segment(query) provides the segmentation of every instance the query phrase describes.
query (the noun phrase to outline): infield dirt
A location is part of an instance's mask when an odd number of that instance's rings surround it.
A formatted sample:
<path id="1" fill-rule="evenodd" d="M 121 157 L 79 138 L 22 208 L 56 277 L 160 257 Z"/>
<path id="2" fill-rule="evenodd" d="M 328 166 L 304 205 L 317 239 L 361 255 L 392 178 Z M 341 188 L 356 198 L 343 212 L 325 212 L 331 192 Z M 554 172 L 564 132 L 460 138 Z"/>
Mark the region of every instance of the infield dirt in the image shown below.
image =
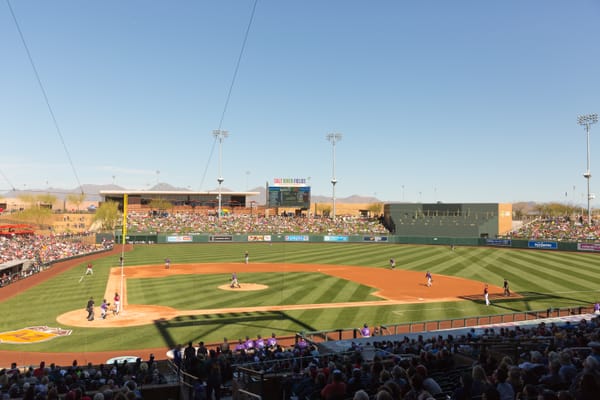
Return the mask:
<path id="1" fill-rule="evenodd" d="M 162 265 L 124 267 L 124 288 L 121 298 L 124 310 L 118 317 L 111 314 L 104 320 L 97 318 L 93 321 L 87 321 L 85 309 L 78 309 L 59 316 L 56 321 L 69 327 L 78 327 L 99 328 L 133 326 L 148 324 L 161 319 L 167 320 L 183 315 L 199 315 L 221 313 L 315 309 L 320 308 L 360 307 L 462 300 L 466 298 L 483 298 L 483 283 L 450 276 L 434 276 L 433 286 L 428 289 L 423 272 L 365 267 L 323 265 L 251 263 L 243 266 L 239 263 L 218 264 L 197 264 L 176 264 L 167 269 Z M 312 304 L 268 305 L 259 307 L 246 307 L 194 310 L 177 310 L 169 307 L 144 304 L 129 304 L 127 298 L 126 279 L 148 277 L 162 277 L 180 274 L 215 273 L 230 274 L 235 271 L 239 271 L 241 266 L 245 272 L 317 272 L 360 283 L 377 289 L 374 295 L 380 297 L 382 301 Z M 58 353 L 28 352 L 24 347 L 23 351 L 0 351 L 0 363 L 7 366 L 13 361 L 20 365 L 36 365 L 42 360 L 64 365 L 76 360 L 80 363 L 105 363 L 109 358 L 126 355 L 133 355 L 145 359 L 152 352 L 159 357 L 170 349 L 158 348 L 95 352 L 64 352 Z M 118 255 L 120 251 L 116 249 L 108 253 L 104 253 L 58 263 L 50 269 L 1 289 L 0 302 L 67 270 L 83 263 L 112 254 Z M 112 268 L 104 296 L 110 299 L 120 284 L 121 268 Z M 222 290 L 266 290 L 260 283 L 241 282 L 242 289 L 232 289 L 225 285 L 214 288 Z M 502 288 L 489 284 L 490 296 L 502 295 Z M 98 308 L 96 315 L 100 315 Z"/>

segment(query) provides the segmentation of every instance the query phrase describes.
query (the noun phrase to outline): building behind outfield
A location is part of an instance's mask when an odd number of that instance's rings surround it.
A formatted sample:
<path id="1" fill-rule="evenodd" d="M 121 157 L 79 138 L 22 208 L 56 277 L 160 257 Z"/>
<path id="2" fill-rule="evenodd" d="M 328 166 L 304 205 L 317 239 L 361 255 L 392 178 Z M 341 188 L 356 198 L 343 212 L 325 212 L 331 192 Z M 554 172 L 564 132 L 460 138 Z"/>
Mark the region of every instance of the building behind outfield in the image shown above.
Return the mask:
<path id="1" fill-rule="evenodd" d="M 219 193 L 216 191 L 205 191 L 201 192 L 180 190 L 181 191 L 147 190 L 101 190 L 100 194 L 103 200 L 116 202 L 121 210 L 123 209 L 124 195 L 128 194 L 128 207 L 133 210 L 146 207 L 156 200 L 166 201 L 170 203 L 174 206 L 191 207 L 206 207 L 213 208 L 217 207 Z M 241 192 L 221 191 L 221 202 L 224 207 L 240 207 L 244 208 L 253 205 L 248 202 L 249 197 L 259 195 L 259 192 Z"/>
<path id="2" fill-rule="evenodd" d="M 472 238 L 494 238 L 512 230 L 512 204 L 503 203 L 389 203 L 384 205 L 384 223 L 391 233 L 397 236 L 426 237 Z"/>

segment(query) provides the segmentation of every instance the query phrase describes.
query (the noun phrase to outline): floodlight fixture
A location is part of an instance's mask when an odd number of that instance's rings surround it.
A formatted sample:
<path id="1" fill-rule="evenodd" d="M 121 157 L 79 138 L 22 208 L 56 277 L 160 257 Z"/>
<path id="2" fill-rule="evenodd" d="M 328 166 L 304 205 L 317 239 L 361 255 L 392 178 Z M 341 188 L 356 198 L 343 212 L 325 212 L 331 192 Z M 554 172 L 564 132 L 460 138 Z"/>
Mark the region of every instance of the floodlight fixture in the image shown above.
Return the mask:
<path id="1" fill-rule="evenodd" d="M 332 218 L 335 219 L 336 213 L 336 207 L 335 186 L 337 182 L 335 171 L 335 147 L 336 143 L 342 139 L 342 133 L 330 133 L 326 135 L 326 139 L 331 142 L 332 146 L 332 158 L 333 160 L 332 177 L 331 181 L 332 185 Z"/>
<path id="2" fill-rule="evenodd" d="M 579 115 L 578 120 L 578 124 L 584 126 L 586 131 L 587 149 L 587 167 L 586 171 L 583 175 L 587 182 L 587 217 L 588 225 L 591 226 L 591 201 L 595 196 L 590 193 L 590 181 L 591 177 L 590 162 L 590 126 L 598 122 L 598 115 L 594 113 L 594 114 Z"/>
<path id="3" fill-rule="evenodd" d="M 217 181 L 218 183 L 218 218 L 220 218 L 222 213 L 222 184 L 224 180 L 222 176 L 222 146 L 223 140 L 229 136 L 228 131 L 220 130 L 213 130 L 212 134 L 215 138 L 215 139 L 219 141 L 219 164 L 218 168 L 219 168 Z"/>

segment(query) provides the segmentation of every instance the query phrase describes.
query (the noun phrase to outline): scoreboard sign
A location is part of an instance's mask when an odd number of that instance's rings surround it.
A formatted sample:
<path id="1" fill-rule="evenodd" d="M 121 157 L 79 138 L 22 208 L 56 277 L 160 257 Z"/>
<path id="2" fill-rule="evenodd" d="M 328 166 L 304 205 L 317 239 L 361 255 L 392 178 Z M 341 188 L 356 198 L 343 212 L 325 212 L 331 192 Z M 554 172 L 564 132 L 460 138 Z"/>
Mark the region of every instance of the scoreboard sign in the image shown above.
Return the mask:
<path id="1" fill-rule="evenodd" d="M 310 186 L 268 186 L 268 195 L 267 197 L 268 207 L 283 207 L 309 209 L 310 207 Z"/>

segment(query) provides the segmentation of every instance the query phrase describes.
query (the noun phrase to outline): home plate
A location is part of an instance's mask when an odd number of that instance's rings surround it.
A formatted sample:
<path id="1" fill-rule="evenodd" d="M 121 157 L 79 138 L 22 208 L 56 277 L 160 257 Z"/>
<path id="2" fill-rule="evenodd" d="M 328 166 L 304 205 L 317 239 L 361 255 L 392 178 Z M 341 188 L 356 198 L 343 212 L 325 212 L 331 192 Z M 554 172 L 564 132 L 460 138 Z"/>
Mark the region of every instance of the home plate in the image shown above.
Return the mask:
<path id="1" fill-rule="evenodd" d="M 423 301 L 425 299 L 420 297 L 418 299 L 419 301 Z"/>

